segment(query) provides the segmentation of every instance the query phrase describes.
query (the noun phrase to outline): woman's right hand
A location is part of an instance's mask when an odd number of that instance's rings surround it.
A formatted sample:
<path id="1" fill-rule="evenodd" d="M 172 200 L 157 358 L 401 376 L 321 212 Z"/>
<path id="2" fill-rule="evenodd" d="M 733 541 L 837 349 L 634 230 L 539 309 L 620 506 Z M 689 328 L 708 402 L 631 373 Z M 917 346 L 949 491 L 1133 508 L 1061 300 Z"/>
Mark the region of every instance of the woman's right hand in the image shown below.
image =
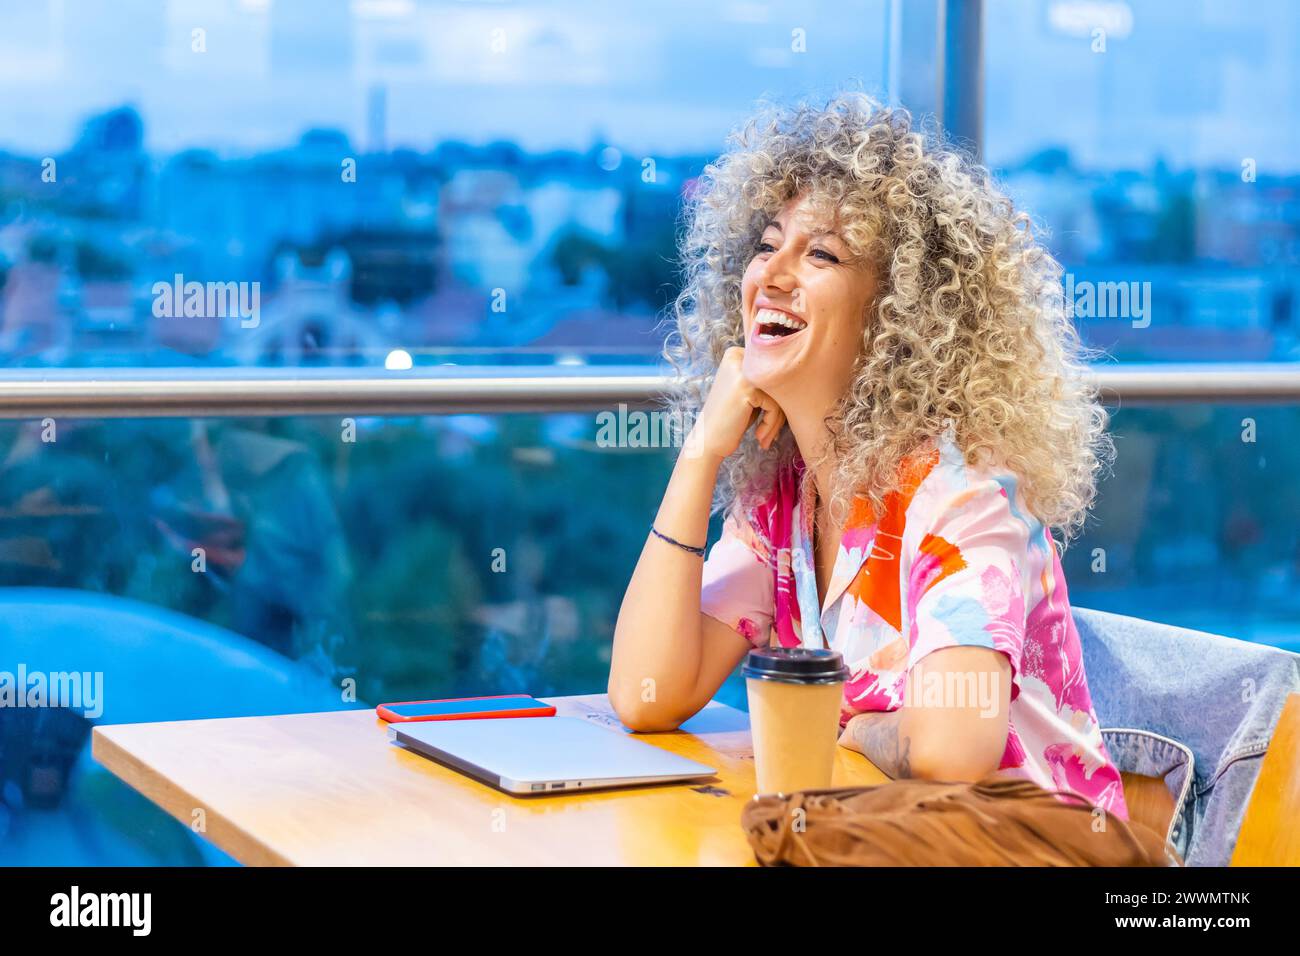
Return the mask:
<path id="1" fill-rule="evenodd" d="M 755 435 L 760 447 L 765 450 L 771 447 L 785 422 L 784 412 L 769 395 L 750 383 L 743 373 L 744 347 L 734 346 L 727 349 L 719 365 L 707 398 L 686 440 L 685 448 L 688 454 L 703 455 L 722 460 L 733 454 L 738 448 L 745 433 L 756 417 L 761 416 Z"/>
<path id="2" fill-rule="evenodd" d="M 608 688 L 610 702 L 620 719 L 634 732 L 671 731 L 707 704 L 750 649 L 750 643 L 724 623 L 704 613 L 701 560 L 649 533 L 622 602 L 616 622 Z M 652 527 L 661 534 L 702 549 L 706 546 L 711 508 L 723 460 L 736 451 L 749 427 L 759 417 L 756 438 L 764 449 L 769 448 L 785 423 L 784 414 L 772 397 L 750 383 L 743 373 L 744 349 L 737 346 L 726 351 L 675 463 Z M 654 690 L 647 700 L 646 686 Z"/>

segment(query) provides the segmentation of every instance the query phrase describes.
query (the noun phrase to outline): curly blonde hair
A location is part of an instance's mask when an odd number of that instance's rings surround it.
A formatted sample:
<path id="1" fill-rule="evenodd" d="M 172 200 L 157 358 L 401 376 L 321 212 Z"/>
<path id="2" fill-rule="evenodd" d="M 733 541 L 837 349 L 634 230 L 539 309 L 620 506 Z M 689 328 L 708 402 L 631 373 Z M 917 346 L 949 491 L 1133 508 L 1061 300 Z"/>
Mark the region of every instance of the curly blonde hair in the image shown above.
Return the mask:
<path id="1" fill-rule="evenodd" d="M 917 131 L 907 110 L 884 107 L 862 92 L 841 92 L 821 107 L 762 104 L 754 117 L 728 138 L 725 154 L 706 167 L 684 208 L 683 287 L 671 309 L 676 323 L 664 353 L 678 374 L 667 404 L 680 421 L 694 420 L 726 348 L 743 344 L 741 281 L 767 223 L 786 202 L 805 193 L 815 213 L 836 224 L 847 245 L 874 268 L 879 292 L 864 316 L 862 346 L 850 386 L 826 420 L 831 434 L 822 458 L 808 464 L 806 477 L 830 465 L 833 513 L 843 514 L 852 496 L 862 495 L 880 515 L 909 455 L 952 424 L 957 445 L 970 465 L 995 464 L 1017 475 L 1028 509 L 1067 543 L 1086 521 L 1099 474 L 1114 457 L 1105 413 L 1084 373 L 1091 352 L 1083 346 L 1065 311 L 1060 264 L 1035 240 L 1032 223 L 993 184 L 989 173 L 928 132 Z M 750 433 L 725 464 L 714 503 L 715 511 L 769 490 L 777 469 L 798 451 L 788 427 L 768 452 L 760 449 Z"/>

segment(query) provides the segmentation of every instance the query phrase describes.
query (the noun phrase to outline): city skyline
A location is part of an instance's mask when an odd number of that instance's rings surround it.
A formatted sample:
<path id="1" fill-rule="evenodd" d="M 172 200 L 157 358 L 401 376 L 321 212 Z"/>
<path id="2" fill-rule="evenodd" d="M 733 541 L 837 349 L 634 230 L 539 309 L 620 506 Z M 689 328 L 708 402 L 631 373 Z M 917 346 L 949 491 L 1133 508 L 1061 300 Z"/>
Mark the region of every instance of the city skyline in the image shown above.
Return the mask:
<path id="1" fill-rule="evenodd" d="M 145 120 L 149 153 L 164 156 L 196 147 L 235 157 L 291 145 L 299 132 L 315 127 L 343 130 L 358 149 L 433 148 L 438 142 L 510 140 L 531 152 L 586 148 L 599 139 L 638 155 L 714 153 L 764 94 L 818 97 L 847 84 L 886 99 L 888 0 L 868 0 L 847 23 L 831 4 L 728 3 L 703 13 L 681 2 L 644 11 L 612 11 L 591 3 L 417 3 L 412 0 L 327 0 L 309 5 L 268 0 L 208 0 L 160 4 L 146 0 L 76 7 L 53 0 L 6 10 L 7 30 L 0 37 L 0 150 L 40 155 L 67 148 L 88 116 L 128 102 Z M 1300 124 L 1277 121 L 1300 113 L 1300 8 L 1275 0 L 1254 4 L 1251 17 L 1173 2 L 1083 4 L 1069 0 L 998 0 L 985 7 L 986 159 L 996 167 L 1050 146 L 1067 149 L 1084 167 L 1144 169 L 1158 158 L 1175 168 L 1233 166 L 1250 157 L 1262 171 L 1283 175 L 1300 169 Z M 1088 16 L 1108 25 L 1104 52 L 1098 52 Z M 1170 50 L 1182 51 L 1189 70 L 1169 70 Z M 791 52 L 794 30 L 801 30 L 807 53 Z"/>

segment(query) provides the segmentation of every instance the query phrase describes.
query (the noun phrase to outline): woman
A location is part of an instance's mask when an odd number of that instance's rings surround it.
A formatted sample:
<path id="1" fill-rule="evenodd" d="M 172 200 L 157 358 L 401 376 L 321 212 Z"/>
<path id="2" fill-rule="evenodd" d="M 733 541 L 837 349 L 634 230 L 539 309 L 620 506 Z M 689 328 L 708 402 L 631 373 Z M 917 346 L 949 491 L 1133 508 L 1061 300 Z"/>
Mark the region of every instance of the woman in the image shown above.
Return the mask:
<path id="1" fill-rule="evenodd" d="M 620 718 L 635 731 L 671 730 L 704 706 L 753 645 L 812 646 L 839 650 L 851 670 L 842 704 L 840 744 L 860 752 L 890 776 L 969 781 L 1001 769 L 1054 790 L 1070 790 L 1127 820 L 1121 781 L 1102 740 L 1090 698 L 1053 530 L 1066 542 L 1084 523 L 1099 473 L 1112 457 L 1104 412 L 1082 377 L 1084 350 L 1064 311 L 1059 265 L 1034 241 L 1027 218 L 991 185 L 986 172 L 913 130 L 909 116 L 855 93 L 838 95 L 824 108 L 766 108 L 731 140 L 728 152 L 707 169 L 687 208 L 686 281 L 675 308 L 678 328 L 666 351 L 680 375 L 674 411 L 693 423 L 621 606 L 608 691 Z M 709 517 L 714 508 L 727 512 L 721 538 L 704 558 Z"/>

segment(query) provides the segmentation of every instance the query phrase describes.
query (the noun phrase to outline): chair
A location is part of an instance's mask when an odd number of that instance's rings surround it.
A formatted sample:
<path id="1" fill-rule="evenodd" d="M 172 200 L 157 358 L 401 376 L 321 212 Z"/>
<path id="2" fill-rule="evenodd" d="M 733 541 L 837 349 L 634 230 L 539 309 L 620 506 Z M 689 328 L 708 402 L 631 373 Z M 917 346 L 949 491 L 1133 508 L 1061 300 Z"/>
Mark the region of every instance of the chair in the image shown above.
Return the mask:
<path id="1" fill-rule="evenodd" d="M 1300 818 L 1300 694 L 1290 694 L 1260 770 L 1231 861 L 1232 866 L 1300 866 L 1300 831 L 1295 824 Z"/>
<path id="2" fill-rule="evenodd" d="M 0 838 L 0 857 L 10 864 L 69 865 L 234 863 L 223 852 L 134 793 L 92 760 L 88 743 L 91 723 L 124 723 L 334 710 L 363 705 L 345 703 L 329 678 L 302 661 L 293 661 L 241 635 L 168 609 L 103 593 L 70 589 L 14 587 L 0 590 L 0 668 L 22 663 L 28 673 L 100 675 L 94 700 L 82 700 L 100 714 L 67 707 L 0 708 L 0 824 L 5 823 L 7 797 L 21 796 L 22 818 Z"/>
<path id="3" fill-rule="evenodd" d="M 1075 607 L 1073 614 L 1080 640 L 1092 700 L 1108 748 L 1124 780 L 1129 816 L 1165 833 L 1189 865 L 1300 865 L 1300 839 L 1288 822 L 1300 818 L 1300 655 L 1273 647 L 1101 611 Z"/>

